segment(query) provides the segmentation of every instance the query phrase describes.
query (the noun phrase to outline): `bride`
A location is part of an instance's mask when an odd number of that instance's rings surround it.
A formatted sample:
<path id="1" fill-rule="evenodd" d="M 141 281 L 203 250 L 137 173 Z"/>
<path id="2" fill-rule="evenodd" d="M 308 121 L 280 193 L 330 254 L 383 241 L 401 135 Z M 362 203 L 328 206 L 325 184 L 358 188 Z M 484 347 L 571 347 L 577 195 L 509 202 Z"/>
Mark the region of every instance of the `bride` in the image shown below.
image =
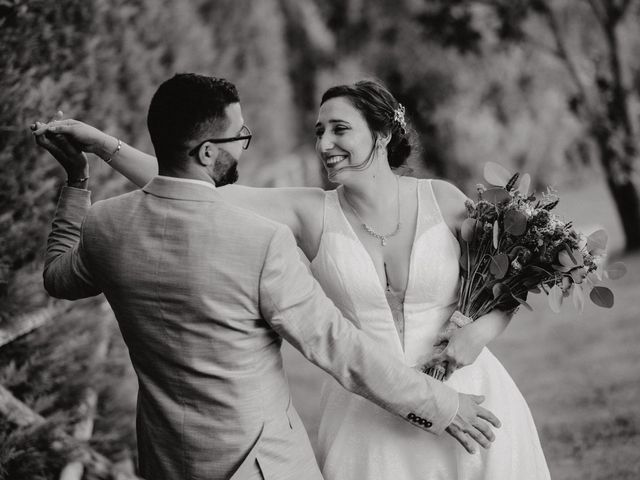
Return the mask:
<path id="1" fill-rule="evenodd" d="M 315 128 L 317 153 L 330 181 L 340 186 L 331 192 L 313 188 L 257 188 L 229 185 L 218 190 L 227 200 L 289 226 L 309 262 L 313 274 L 347 319 L 370 334 L 384 350 L 411 365 L 424 365 L 432 356 L 434 344 L 440 341 L 439 331 L 454 310 L 459 280 L 459 247 L 455 237 L 465 215 L 465 196 L 454 186 L 441 180 L 421 180 L 397 175 L 393 170 L 405 163 L 412 149 L 402 107 L 383 86 L 370 80 L 330 88 L 323 94 Z M 448 346 L 437 358 L 448 362 L 446 382 L 457 391 L 485 396 L 485 406 L 499 416 L 503 425 L 490 448 L 471 456 L 451 438 L 426 435 L 377 406 L 345 390 L 329 378 L 322 391 L 322 412 L 317 449 L 319 466 L 327 480 L 357 479 L 380 480 L 457 479 L 472 480 L 549 479 L 549 473 L 529 408 L 507 371 L 485 346 L 505 329 L 510 316 L 494 311 L 447 336 Z M 50 131 L 69 135 L 86 150 L 102 156 L 111 166 L 141 187 L 157 174 L 157 160 L 79 121 L 62 119 L 48 125 Z M 250 134 L 245 126 L 237 138 L 211 140 L 226 157 L 225 142 L 243 141 L 243 149 L 249 146 Z"/>

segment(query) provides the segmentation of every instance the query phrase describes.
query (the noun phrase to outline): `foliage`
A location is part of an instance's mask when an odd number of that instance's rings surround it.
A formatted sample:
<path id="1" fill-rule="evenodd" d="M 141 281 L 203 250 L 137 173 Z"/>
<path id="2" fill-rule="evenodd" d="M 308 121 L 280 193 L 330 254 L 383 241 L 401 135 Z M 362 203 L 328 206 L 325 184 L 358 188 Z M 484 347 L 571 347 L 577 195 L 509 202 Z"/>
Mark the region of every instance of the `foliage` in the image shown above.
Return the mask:
<path id="1" fill-rule="evenodd" d="M 409 165 L 417 176 L 436 175 L 450 178 L 462 172 L 452 155 L 453 139 L 448 128 L 437 120 L 437 111 L 457 94 L 456 84 L 450 80 L 454 77 L 452 55 L 436 44 L 423 41 L 419 24 L 414 20 L 414 2 L 409 1 L 391 2 L 380 1 L 362 2 L 341 2 L 335 1 L 321 2 L 320 7 L 336 39 L 336 52 L 335 69 L 323 85 L 355 81 L 363 77 L 374 76 L 381 80 L 406 108 L 408 120 L 416 135 L 416 154 Z"/>
<path id="2" fill-rule="evenodd" d="M 274 160 L 290 152 L 295 144 L 296 108 L 292 101 L 284 20 L 278 0 L 240 0 L 173 2 L 169 0 L 63 0 L 52 2 L 41 0 L 8 0 L 0 2 L 0 205 L 0 327 L 9 317 L 30 311 L 49 302 L 41 284 L 41 259 L 59 188 L 64 179 L 63 170 L 44 152 L 37 148 L 27 128 L 34 120 L 48 120 L 58 110 L 94 125 L 145 151 L 152 151 L 146 130 L 146 109 L 153 93 L 161 82 L 177 72 L 190 71 L 228 78 L 239 86 L 244 115 L 255 134 L 251 149 L 246 153 L 242 176 L 245 183 L 261 183 L 260 172 Z M 80 332 L 72 323 L 84 320 L 73 314 L 53 328 L 39 331 L 0 351 L 0 380 L 21 400 L 52 420 L 39 431 L 14 430 L 4 423 L 1 427 L 0 472 L 4 467 L 4 478 L 54 478 L 60 459 L 46 446 L 52 430 L 69 427 L 78 395 L 89 385 L 99 390 L 100 401 L 93 442 L 98 450 L 114 458 L 134 447 L 133 418 L 135 388 L 123 390 L 102 384 L 121 384 L 131 377 L 124 347 L 120 344 L 112 359 L 97 370 L 89 365 L 93 322 Z M 90 184 L 94 200 L 112 196 L 132 187 L 93 157 Z"/>
<path id="3" fill-rule="evenodd" d="M 605 230 L 598 230 L 587 237 L 575 231 L 570 222 L 566 222 L 552 212 L 560 198 L 551 190 L 543 194 L 539 201 L 534 194 L 529 194 L 530 179 L 528 175 L 513 174 L 498 164 L 488 163 L 485 167 L 485 178 L 493 187 L 478 186 L 478 200 L 475 204 L 470 201 L 466 204 L 468 215 L 461 228 L 461 257 L 462 277 L 458 308 L 461 313 L 474 320 L 495 309 L 510 310 L 519 304 L 531 309 L 526 300 L 528 292 L 547 293 L 551 309 L 558 314 L 563 297 L 571 296 L 576 308 L 582 312 L 585 299 L 585 289 L 589 288 L 589 296 L 596 305 L 607 308 L 613 307 L 613 292 L 600 284 L 604 276 L 619 278 L 626 272 L 623 264 L 614 264 L 606 269 L 603 264 L 606 250 L 607 236 Z"/>
<path id="4" fill-rule="evenodd" d="M 103 2 L 76 0 L 49 2 L 38 0 L 14 0 L 0 3 L 0 138 L 0 227 L 3 231 L 0 253 L 0 270 L 4 283 L 12 283 L 15 271 L 39 261 L 57 195 L 57 188 L 63 179 L 62 170 L 43 152 L 37 149 L 28 131 L 27 125 L 37 119 L 46 119 L 59 109 L 72 116 L 85 120 L 143 150 L 150 150 L 145 123 L 147 104 L 159 83 L 178 71 L 193 71 L 228 77 L 239 85 L 247 120 L 256 134 L 255 142 L 247 156 L 247 176 L 256 178 L 264 157 L 277 158 L 290 151 L 294 142 L 290 135 L 294 114 L 290 96 L 282 20 L 275 0 L 262 2 L 250 9 L 250 2 L 179 2 L 148 0 Z M 109 169 L 96 162 L 92 166 L 91 186 L 95 199 L 113 195 L 129 187 Z"/>
<path id="5" fill-rule="evenodd" d="M 563 181 L 575 179 L 574 172 L 579 169 L 583 177 L 590 173 L 603 173 L 618 209 L 629 249 L 640 248 L 640 191 L 637 183 L 638 121 L 640 64 L 635 53 L 640 43 L 637 26 L 640 10 L 638 0 L 603 1 L 497 0 L 437 0 L 386 2 L 381 0 L 366 2 L 355 0 L 340 2 L 333 0 L 321 4 L 328 23 L 335 33 L 339 52 L 347 62 L 360 64 L 359 72 L 367 71 L 381 78 L 407 107 L 423 146 L 421 164 L 433 175 L 444 176 L 463 183 L 478 173 L 478 164 L 495 160 L 532 172 L 537 185 L 555 182 L 560 173 Z"/>
<path id="6" fill-rule="evenodd" d="M 52 443 L 60 430 L 72 435 L 72 426 L 78 420 L 76 409 L 86 387 L 92 387 L 100 397 L 92 444 L 97 450 L 114 458 L 135 455 L 134 413 L 135 409 L 135 383 L 131 385 L 131 374 L 124 346 L 112 318 L 96 305 L 96 301 L 85 301 L 71 313 L 57 319 L 55 324 L 45 326 L 3 348 L 0 352 L 0 382 L 29 407 L 48 421 L 44 425 L 22 429 L 16 428 L 0 417 L 0 479 L 29 478 L 53 479 L 65 462 L 64 452 L 52 451 Z M 93 361 L 97 345 L 103 341 L 103 335 L 108 341 L 106 360 L 99 362 Z"/>
<path id="7" fill-rule="evenodd" d="M 435 0 L 427 2 L 419 17 L 425 35 L 464 52 L 471 51 L 485 55 L 516 45 L 529 51 L 541 52 L 553 59 L 563 70 L 565 82 L 568 86 L 563 100 L 567 108 L 584 127 L 575 145 L 578 155 L 586 156 L 592 151 L 604 170 L 606 181 L 616 204 L 625 233 L 628 249 L 640 248 L 640 188 L 635 174 L 639 153 L 637 121 L 633 117 L 639 108 L 640 92 L 632 83 L 637 81 L 640 64 L 635 53 L 640 42 L 637 26 L 640 15 L 640 5 L 637 0 L 629 0 L 580 2 L 576 0 L 557 2 L 546 0 L 490 1 L 462 0 L 446 1 Z M 458 27 L 459 36 L 442 36 L 442 32 L 434 29 L 434 24 L 443 20 Z"/>

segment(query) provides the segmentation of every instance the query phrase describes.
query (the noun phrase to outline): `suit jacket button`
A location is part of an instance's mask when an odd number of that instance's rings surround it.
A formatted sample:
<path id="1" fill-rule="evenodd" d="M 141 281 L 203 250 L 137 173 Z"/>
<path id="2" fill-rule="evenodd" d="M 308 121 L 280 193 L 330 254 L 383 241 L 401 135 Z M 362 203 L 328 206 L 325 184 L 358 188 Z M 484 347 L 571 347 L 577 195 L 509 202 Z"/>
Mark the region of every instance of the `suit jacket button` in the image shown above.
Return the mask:
<path id="1" fill-rule="evenodd" d="M 412 420 L 412 421 L 416 419 L 416 415 L 413 413 L 409 413 L 407 417 L 408 417 L 408 419 Z"/>
<path id="2" fill-rule="evenodd" d="M 428 421 L 427 421 L 425 425 L 428 428 L 432 427 L 432 422 Z"/>

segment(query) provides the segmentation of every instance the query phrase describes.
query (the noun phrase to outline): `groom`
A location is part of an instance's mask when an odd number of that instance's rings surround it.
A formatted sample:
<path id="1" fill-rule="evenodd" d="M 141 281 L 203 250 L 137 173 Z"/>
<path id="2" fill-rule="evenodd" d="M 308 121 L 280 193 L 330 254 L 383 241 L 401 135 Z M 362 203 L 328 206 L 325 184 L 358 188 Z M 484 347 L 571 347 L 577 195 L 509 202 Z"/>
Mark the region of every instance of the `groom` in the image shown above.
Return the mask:
<path id="1" fill-rule="evenodd" d="M 45 288 L 54 297 L 76 299 L 104 293 L 116 316 L 139 381 L 137 428 L 140 473 L 150 480 L 175 479 L 321 479 L 306 432 L 292 404 L 280 352 L 282 336 L 311 361 L 331 374 L 346 388 L 399 415 L 426 432 L 439 434 L 445 430 L 471 451 L 472 439 L 486 447 L 493 436 L 490 424 L 499 425 L 491 413 L 479 406 L 480 398 L 464 395 L 376 350 L 374 344 L 340 314 L 299 260 L 293 237 L 287 228 L 222 201 L 214 185 L 235 180 L 235 164 L 250 141 L 235 87 L 225 80 L 183 73 L 163 83 L 153 97 L 148 114 L 148 126 L 159 164 L 159 174 L 140 190 L 90 205 L 87 158 L 64 137 L 43 133 L 36 140 L 60 161 L 68 173 L 68 186 L 62 189 L 47 247 L 44 275 Z"/>

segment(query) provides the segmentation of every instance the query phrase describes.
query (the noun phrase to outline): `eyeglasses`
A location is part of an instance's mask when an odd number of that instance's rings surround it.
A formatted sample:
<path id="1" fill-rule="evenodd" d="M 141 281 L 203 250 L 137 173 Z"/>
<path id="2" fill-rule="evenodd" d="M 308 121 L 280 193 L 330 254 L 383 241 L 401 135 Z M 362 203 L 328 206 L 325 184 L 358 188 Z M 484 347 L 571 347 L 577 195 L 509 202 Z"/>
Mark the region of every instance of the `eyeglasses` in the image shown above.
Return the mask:
<path id="1" fill-rule="evenodd" d="M 191 150 L 188 153 L 189 157 L 195 155 L 202 145 L 207 142 L 216 144 L 227 143 L 238 141 L 243 141 L 242 147 L 245 151 L 249 147 L 252 137 L 252 133 L 246 125 L 243 125 L 240 131 L 238 136 L 234 137 L 223 138 L 215 139 L 208 139 L 203 141 Z"/>

